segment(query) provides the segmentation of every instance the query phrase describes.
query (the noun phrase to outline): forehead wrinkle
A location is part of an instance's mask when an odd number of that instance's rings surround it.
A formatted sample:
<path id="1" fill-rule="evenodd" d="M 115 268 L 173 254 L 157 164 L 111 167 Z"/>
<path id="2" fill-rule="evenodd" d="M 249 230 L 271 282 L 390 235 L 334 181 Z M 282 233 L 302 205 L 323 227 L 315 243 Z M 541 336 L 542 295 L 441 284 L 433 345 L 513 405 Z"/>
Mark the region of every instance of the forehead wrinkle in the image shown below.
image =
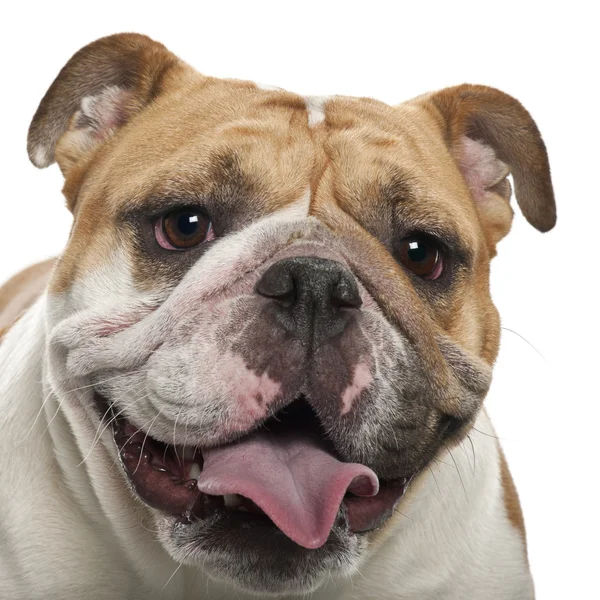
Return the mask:
<path id="1" fill-rule="evenodd" d="M 235 152 L 221 152 L 217 150 L 210 154 L 206 154 L 180 161 L 169 158 L 160 165 L 154 165 L 136 176 L 131 177 L 136 180 L 129 189 L 123 190 L 121 186 L 114 190 L 113 196 L 124 209 L 138 210 L 146 207 L 149 201 L 154 201 L 158 204 L 169 199 L 189 199 L 193 203 L 217 194 L 225 186 L 231 191 L 237 191 L 245 195 L 256 182 L 240 168 L 240 162 Z"/>
<path id="2" fill-rule="evenodd" d="M 329 135 L 325 141 L 327 152 L 337 167 L 333 190 L 337 205 L 355 216 L 361 215 L 363 220 L 375 222 L 389 215 L 390 206 L 399 224 L 440 234 L 449 239 L 460 237 L 463 246 L 477 248 L 481 237 L 477 227 L 478 220 L 475 207 L 462 186 L 462 179 L 449 152 L 424 114 L 413 107 L 391 107 L 374 102 L 337 98 L 328 104 Z"/>
<path id="3" fill-rule="evenodd" d="M 109 143 L 94 165 L 94 172 L 85 178 L 86 188 L 91 188 L 94 196 L 98 197 L 99 184 L 107 182 L 101 195 L 109 210 L 116 214 L 131 207 L 143 208 L 148 198 L 154 196 L 182 195 L 193 198 L 208 193 L 216 186 L 241 187 L 239 173 L 233 182 L 224 177 L 214 177 L 212 154 L 220 152 L 237 153 L 244 175 L 252 179 L 256 188 L 260 181 L 263 193 L 258 194 L 266 206 L 275 209 L 283 203 L 298 196 L 311 180 L 314 163 L 315 143 L 308 129 L 305 100 L 300 96 L 289 92 L 261 90 L 250 82 L 241 82 L 202 77 L 160 98 L 128 127 L 119 133 L 119 143 Z"/>

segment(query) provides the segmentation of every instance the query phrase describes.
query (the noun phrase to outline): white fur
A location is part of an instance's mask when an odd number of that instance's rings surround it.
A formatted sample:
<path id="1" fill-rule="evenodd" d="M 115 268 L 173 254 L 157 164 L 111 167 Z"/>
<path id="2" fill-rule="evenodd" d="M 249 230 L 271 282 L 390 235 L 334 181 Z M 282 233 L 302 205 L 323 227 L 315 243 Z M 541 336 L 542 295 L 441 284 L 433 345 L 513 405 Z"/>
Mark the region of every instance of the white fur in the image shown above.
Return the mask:
<path id="1" fill-rule="evenodd" d="M 265 84 L 257 82 L 254 84 L 258 87 L 256 88 L 266 91 L 284 91 L 283 88 L 269 84 Z"/>
<path id="2" fill-rule="evenodd" d="M 308 124 L 311 128 L 316 126 L 325 121 L 325 104 L 330 98 L 330 96 L 305 96 L 304 99 L 308 116 Z M 286 91 L 282 88 L 267 84 L 255 83 L 258 89 L 269 91 Z"/>
<path id="3" fill-rule="evenodd" d="M 0 598 L 9 600 L 77 599 L 88 597 L 98 600 L 116 600 L 173 597 L 150 592 L 148 586 L 160 591 L 176 566 L 154 541 L 153 534 L 143 527 L 144 512 L 140 510 L 121 481 L 109 455 L 102 447 L 82 465 L 81 439 L 85 437 L 85 423 L 69 410 L 59 406 L 60 400 L 44 384 L 45 310 L 46 299 L 42 298 L 12 329 L 0 346 L 0 363 L 2 370 L 0 381 L 0 450 L 6 458 L 0 489 Z M 182 590 L 181 582 L 173 581 L 171 591 L 177 593 Z"/>
<path id="4" fill-rule="evenodd" d="M 38 145 L 35 149 L 33 153 L 33 161 L 35 165 L 39 168 L 44 168 L 49 166 L 52 161 L 49 155 L 49 149 L 41 145 Z"/>
<path id="5" fill-rule="evenodd" d="M 312 196 L 310 186 L 309 186 L 301 198 L 289 205 L 282 211 L 284 215 L 291 219 L 296 219 L 308 216 Z"/>
<path id="6" fill-rule="evenodd" d="M 79 310 L 90 309 L 99 310 L 112 305 L 121 305 L 131 301 L 141 301 L 139 290 L 135 288 L 131 274 L 131 268 L 127 256 L 120 250 L 115 249 L 112 253 L 105 257 L 101 265 L 86 275 L 84 279 L 75 281 L 69 290 L 67 299 L 63 297 L 62 302 L 69 313 Z"/>
<path id="7" fill-rule="evenodd" d="M 152 294 L 142 293 L 135 287 L 128 258 L 121 250 L 115 249 L 112 253 L 105 257 L 103 263 L 90 272 L 82 279 L 75 280 L 68 291 L 63 294 L 50 296 L 48 304 L 48 317 L 50 326 L 53 327 L 61 321 L 74 313 L 92 309 L 99 313 L 113 306 L 121 307 L 131 302 L 137 302 L 152 301 Z"/>
<path id="8" fill-rule="evenodd" d="M 325 113 L 325 103 L 329 100 L 330 96 L 307 96 L 305 99 L 306 106 L 308 114 L 308 124 L 310 128 L 315 127 L 324 121 L 326 116 Z"/>
<path id="9" fill-rule="evenodd" d="M 501 485 L 499 448 L 487 416 L 482 412 L 470 436 L 474 447 L 466 440 L 458 447 L 443 453 L 427 473 L 423 488 L 414 490 L 415 495 L 400 506 L 395 529 L 388 531 L 377 558 L 371 561 L 371 568 L 363 565 L 361 572 L 366 575 L 367 582 L 359 581 L 348 598 L 409 599 L 425 598 L 449 600 L 481 599 L 492 600 L 528 600 L 533 598 L 533 589 L 525 558 L 525 550 L 522 538 L 507 518 Z"/>

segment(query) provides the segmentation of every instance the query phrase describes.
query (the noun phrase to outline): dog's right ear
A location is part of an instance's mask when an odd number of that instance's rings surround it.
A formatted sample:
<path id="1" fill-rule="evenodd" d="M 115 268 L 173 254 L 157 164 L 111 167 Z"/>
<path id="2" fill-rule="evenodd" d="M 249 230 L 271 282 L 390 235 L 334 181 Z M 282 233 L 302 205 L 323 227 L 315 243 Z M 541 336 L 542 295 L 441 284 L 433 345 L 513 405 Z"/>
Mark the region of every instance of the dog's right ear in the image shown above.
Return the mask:
<path id="1" fill-rule="evenodd" d="M 44 168 L 57 161 L 65 177 L 71 168 L 92 152 L 160 94 L 165 76 L 175 68 L 189 68 L 161 44 L 144 35 L 129 33 L 123 33 L 101 38 L 79 50 L 62 69 L 44 96 L 34 116 L 29 129 L 27 146 L 30 159 L 38 168 Z"/>

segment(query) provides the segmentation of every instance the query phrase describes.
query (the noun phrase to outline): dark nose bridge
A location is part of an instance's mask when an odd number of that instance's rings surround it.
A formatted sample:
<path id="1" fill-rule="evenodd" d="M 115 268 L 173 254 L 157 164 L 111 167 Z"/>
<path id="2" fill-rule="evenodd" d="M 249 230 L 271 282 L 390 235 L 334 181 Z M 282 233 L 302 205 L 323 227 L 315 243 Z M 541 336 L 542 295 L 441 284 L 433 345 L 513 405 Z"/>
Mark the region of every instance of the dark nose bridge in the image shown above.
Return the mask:
<path id="1" fill-rule="evenodd" d="M 352 309 L 359 309 L 362 303 L 355 278 L 342 264 L 336 261 L 307 256 L 279 260 L 269 268 L 260 279 L 255 288 L 257 293 L 272 300 L 270 307 L 278 324 L 307 345 L 320 344 L 324 341 L 342 333 L 350 320 Z"/>

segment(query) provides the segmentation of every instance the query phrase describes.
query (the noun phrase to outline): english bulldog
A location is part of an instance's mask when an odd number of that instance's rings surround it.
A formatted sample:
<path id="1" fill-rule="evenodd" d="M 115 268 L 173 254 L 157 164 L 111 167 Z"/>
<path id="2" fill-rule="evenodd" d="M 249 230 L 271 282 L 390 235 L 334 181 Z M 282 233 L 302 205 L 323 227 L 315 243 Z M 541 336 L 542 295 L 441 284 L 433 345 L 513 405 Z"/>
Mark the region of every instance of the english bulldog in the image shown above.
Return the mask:
<path id="1" fill-rule="evenodd" d="M 489 263 L 512 223 L 510 174 L 521 213 L 540 232 L 553 228 L 556 216 L 547 154 L 535 122 L 517 100 L 491 87 L 463 84 L 392 106 L 368 98 L 303 96 L 249 82 L 202 75 L 147 36 L 124 33 L 97 40 L 73 55 L 42 99 L 29 129 L 28 152 L 40 169 L 56 161 L 65 177 L 64 194 L 74 222 L 62 256 L 17 275 L 0 293 L 4 335 L 0 348 L 0 451 L 4 458 L 0 486 L 0 598 L 12 600 L 99 600 L 299 598 L 315 600 L 399 600 L 532 599 L 534 592 L 527 558 L 522 514 L 508 468 L 483 407 L 499 345 L 499 318 L 489 292 Z"/>

